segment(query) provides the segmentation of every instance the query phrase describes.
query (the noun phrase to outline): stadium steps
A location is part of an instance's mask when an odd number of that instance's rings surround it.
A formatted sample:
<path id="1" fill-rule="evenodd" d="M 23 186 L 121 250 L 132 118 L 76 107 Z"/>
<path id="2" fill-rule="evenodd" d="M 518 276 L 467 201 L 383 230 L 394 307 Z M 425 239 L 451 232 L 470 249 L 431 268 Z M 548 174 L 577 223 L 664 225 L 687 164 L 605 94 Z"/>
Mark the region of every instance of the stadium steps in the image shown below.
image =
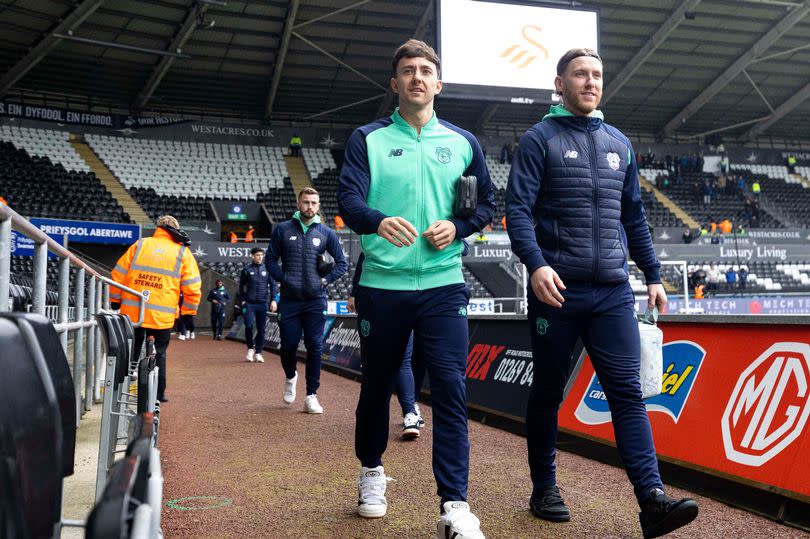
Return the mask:
<path id="1" fill-rule="evenodd" d="M 301 189 L 308 187 L 312 187 L 311 178 L 304 161 L 302 157 L 285 156 L 284 158 L 293 189 L 294 193 L 297 195 Z"/>
<path id="2" fill-rule="evenodd" d="M 75 139 L 71 134 L 71 145 L 87 164 L 101 182 L 128 214 L 135 223 L 141 225 L 153 224 L 153 221 L 137 203 L 110 170 L 97 155 L 88 144 Z"/>
<path id="3" fill-rule="evenodd" d="M 654 186 L 651 182 L 641 175 L 639 175 L 639 181 L 641 188 L 653 193 L 657 200 L 667 208 L 687 226 L 690 228 L 695 229 L 699 228 L 700 224 L 696 221 L 672 200 L 657 189 Z"/>
<path id="4" fill-rule="evenodd" d="M 798 182 L 806 188 L 810 188 L 810 179 L 801 174 L 796 173 L 791 175 L 791 176 L 794 180 L 798 180 Z"/>
<path id="5" fill-rule="evenodd" d="M 516 297 L 520 284 L 501 266 L 499 262 L 478 262 L 466 261 L 465 265 L 476 279 L 496 298 L 509 298 Z"/>
<path id="6" fill-rule="evenodd" d="M 682 288 L 668 280 L 662 276 L 661 280 L 664 287 L 665 291 L 668 295 L 675 295 L 683 292 Z"/>

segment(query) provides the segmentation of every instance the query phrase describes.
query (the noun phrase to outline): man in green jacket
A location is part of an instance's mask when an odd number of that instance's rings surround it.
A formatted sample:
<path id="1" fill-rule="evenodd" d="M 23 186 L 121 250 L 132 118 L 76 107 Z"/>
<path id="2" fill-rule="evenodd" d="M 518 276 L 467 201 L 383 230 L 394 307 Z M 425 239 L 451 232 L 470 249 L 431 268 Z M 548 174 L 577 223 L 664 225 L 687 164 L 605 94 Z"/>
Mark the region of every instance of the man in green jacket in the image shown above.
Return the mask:
<path id="1" fill-rule="evenodd" d="M 437 537 L 483 538 L 478 521 L 466 504 L 469 461 L 466 407 L 465 374 L 468 344 L 467 307 L 469 295 L 461 270 L 462 239 L 490 224 L 495 207 L 489 173 L 479 143 L 470 133 L 435 117 L 433 99 L 441 91 L 440 62 L 434 50 L 422 41 L 410 40 L 397 49 L 392 62 L 391 88 L 399 97 L 399 106 L 392 115 L 357 129 L 347 142 L 338 195 L 340 213 L 349 227 L 360 235 L 365 259 L 360 285 L 355 288 L 363 367 L 361 391 L 356 412 L 355 448 L 362 466 L 358 484 L 358 515 L 369 518 L 384 517 L 387 507 L 385 496 L 386 481 L 381 459 L 387 445 L 391 391 L 411 332 L 414 331 L 414 357 L 424 358 L 430 378 L 434 416 L 433 468 L 442 505 Z M 454 217 L 452 210 L 459 176 L 477 177 L 477 211 L 469 218 Z"/>

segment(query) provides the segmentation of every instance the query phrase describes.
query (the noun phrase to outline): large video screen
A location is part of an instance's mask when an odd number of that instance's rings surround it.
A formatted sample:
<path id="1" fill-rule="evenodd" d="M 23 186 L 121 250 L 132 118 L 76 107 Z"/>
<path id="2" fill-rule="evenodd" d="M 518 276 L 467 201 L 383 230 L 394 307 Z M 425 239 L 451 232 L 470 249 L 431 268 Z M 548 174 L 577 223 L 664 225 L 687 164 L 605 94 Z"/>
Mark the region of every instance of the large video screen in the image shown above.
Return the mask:
<path id="1" fill-rule="evenodd" d="M 439 54 L 442 60 L 443 96 L 448 97 L 518 103 L 552 102 L 557 61 L 568 49 L 584 47 L 598 50 L 598 13 L 594 10 L 572 9 L 525 3 L 509 3 L 478 0 L 438 0 L 437 9 Z"/>

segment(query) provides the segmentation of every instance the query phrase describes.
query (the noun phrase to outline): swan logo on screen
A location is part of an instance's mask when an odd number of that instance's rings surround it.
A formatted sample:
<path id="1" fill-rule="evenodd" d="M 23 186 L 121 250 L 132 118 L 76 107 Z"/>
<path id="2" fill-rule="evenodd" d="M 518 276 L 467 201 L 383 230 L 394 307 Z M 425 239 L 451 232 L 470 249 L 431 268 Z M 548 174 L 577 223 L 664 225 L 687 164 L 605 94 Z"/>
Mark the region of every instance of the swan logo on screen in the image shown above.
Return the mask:
<path id="1" fill-rule="evenodd" d="M 522 30 L 522 37 L 530 45 L 522 44 L 514 44 L 510 46 L 501 53 L 500 57 L 512 64 L 515 64 L 517 68 L 523 69 L 529 67 L 540 54 L 536 51 L 540 51 L 544 59 L 548 59 L 549 55 L 548 50 L 541 44 L 534 40 L 540 38 L 534 34 L 540 34 L 542 31 L 539 26 L 531 25 L 525 25 Z"/>
<path id="2" fill-rule="evenodd" d="M 677 424 L 699 373 L 700 368 L 706 353 L 702 347 L 691 341 L 674 341 L 663 345 L 663 359 L 664 371 L 662 375 L 662 390 L 660 394 L 645 401 L 648 412 L 660 412 L 666 414 Z M 592 425 L 607 423 L 612 420 L 606 396 L 599 380 L 594 374 L 575 412 L 576 418 L 582 423 Z"/>

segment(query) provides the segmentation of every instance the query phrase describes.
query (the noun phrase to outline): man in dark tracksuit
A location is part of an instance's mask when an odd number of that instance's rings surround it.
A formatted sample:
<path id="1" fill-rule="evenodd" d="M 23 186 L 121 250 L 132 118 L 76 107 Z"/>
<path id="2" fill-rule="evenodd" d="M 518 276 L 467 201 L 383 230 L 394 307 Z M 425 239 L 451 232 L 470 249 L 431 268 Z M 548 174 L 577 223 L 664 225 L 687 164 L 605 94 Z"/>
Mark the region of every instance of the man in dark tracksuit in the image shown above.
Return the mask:
<path id="1" fill-rule="evenodd" d="M 264 343 L 267 311 L 269 307 L 272 312 L 276 311 L 277 305 L 274 296 L 275 283 L 272 277 L 263 264 L 264 250 L 256 246 L 251 251 L 252 261 L 245 266 L 240 274 L 239 287 L 239 296 L 244 319 L 247 348 L 247 362 L 263 363 L 262 351 Z M 254 327 L 256 332 L 254 338 Z"/>
<path id="2" fill-rule="evenodd" d="M 226 306 L 231 300 L 230 296 L 221 279 L 217 279 L 215 283 L 215 287 L 210 290 L 207 299 L 211 304 L 211 319 L 212 335 L 215 340 L 222 340 L 225 320 Z"/>
<path id="3" fill-rule="evenodd" d="M 430 378 L 434 416 L 433 468 L 441 501 L 441 516 L 436 526 L 440 537 L 483 539 L 479 522 L 466 503 L 469 465 L 469 442 L 467 431 L 465 372 L 468 344 L 467 305 L 470 297 L 461 270 L 462 239 L 490 223 L 495 208 L 490 177 L 480 145 L 473 135 L 436 117 L 432 102 L 441 89 L 438 55 L 425 43 L 412 39 L 401 46 L 393 57 L 391 87 L 399 95 L 399 106 L 392 115 L 356 129 L 347 142 L 338 193 L 340 213 L 349 227 L 360 235 L 365 259 L 355 298 L 361 339 L 362 379 L 356 414 L 355 449 L 362 468 L 358 480 L 358 515 L 376 519 L 386 514 L 385 477 L 382 461 L 388 438 L 390 396 L 410 335 L 414 332 L 414 357 L 424 358 Z M 477 177 L 477 209 L 471 218 L 455 218 L 453 209 L 457 180 L 461 175 Z"/>
<path id="4" fill-rule="evenodd" d="M 571 516 L 556 487 L 555 456 L 558 411 L 570 372 L 570 354 L 578 336 L 583 340 L 607 398 L 611 411 L 617 446 L 641 508 L 640 519 L 644 537 L 657 537 L 687 524 L 697 516 L 697 503 L 689 499 L 677 501 L 664 494 L 650 426 L 639 386 L 640 340 L 634 309 L 634 296 L 628 282 L 627 251 L 646 277 L 649 307 L 664 308 L 667 299 L 659 276 L 659 268 L 639 192 L 637 168 L 631 143 L 620 131 L 604 123 L 602 113 L 596 110 L 602 91 L 602 63 L 597 53 L 589 49 L 572 49 L 560 59 L 554 84 L 563 104 L 552 106 L 549 114 L 523 134 L 512 165 L 506 196 L 506 214 L 513 251 L 527 267 L 533 293 L 529 294 L 528 323 L 532 341 L 535 374 L 527 412 L 527 441 L 533 491 L 529 507 L 537 517 L 554 521 L 568 521 Z"/>
<path id="5" fill-rule="evenodd" d="M 296 354 L 302 331 L 307 352 L 305 412 L 319 415 L 323 410 L 316 395 L 320 382 L 324 324 L 327 311 L 326 286 L 347 273 L 348 265 L 335 232 L 321 223 L 318 213 L 320 205 L 318 191 L 305 187 L 299 193 L 297 199 L 298 210 L 290 220 L 278 224 L 272 233 L 266 261 L 267 270 L 281 283 L 281 295 L 278 320 L 281 340 L 280 355 L 286 378 L 283 399 L 288 405 L 295 401 L 297 375 L 296 368 Z M 326 252 L 336 261 L 328 274 L 321 275 L 318 270 L 318 258 Z"/>

